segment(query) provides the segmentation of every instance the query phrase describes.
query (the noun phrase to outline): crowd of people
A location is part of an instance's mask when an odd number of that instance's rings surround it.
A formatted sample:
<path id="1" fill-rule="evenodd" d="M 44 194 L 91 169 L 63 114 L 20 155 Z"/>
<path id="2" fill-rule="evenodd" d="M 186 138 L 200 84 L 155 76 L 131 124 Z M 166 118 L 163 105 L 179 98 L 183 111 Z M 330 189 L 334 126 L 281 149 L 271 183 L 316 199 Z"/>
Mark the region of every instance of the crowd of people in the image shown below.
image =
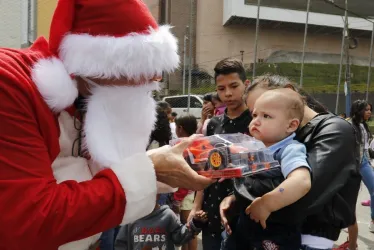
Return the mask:
<path id="1" fill-rule="evenodd" d="M 0 48 L 0 203 L 0 249 L 13 250 L 29 249 L 90 250 L 143 250 L 154 249 L 171 250 L 180 245 L 183 250 L 197 250 L 196 236 L 201 232 L 203 250 L 331 250 L 342 229 L 348 228 L 349 240 L 339 248 L 352 250 L 357 248 L 358 229 L 356 215 L 356 206 L 361 180 L 366 185 L 371 199 L 362 203 L 371 207 L 370 231 L 374 233 L 374 171 L 370 161 L 374 154 L 371 146 L 373 137 L 367 123 L 371 116 L 372 107 L 367 101 L 359 100 L 353 102 L 349 118 L 345 119 L 330 112 L 326 107 L 284 76 L 266 74 L 249 81 L 241 61 L 230 57 L 219 61 L 214 68 L 215 93 L 206 93 L 200 121 L 190 115 L 179 117 L 166 102 L 156 102 L 150 93 L 158 88 L 161 73 L 171 71 L 178 67 L 177 43 L 168 26 L 158 26 L 148 9 L 141 0 L 116 1 L 97 0 L 83 1 L 58 1 L 51 27 L 50 41 L 40 37 L 30 48 L 19 50 Z M 197 174 L 186 162 L 182 152 L 196 139 L 196 134 L 210 135 L 242 133 L 260 140 L 281 166 L 278 170 L 240 178 L 214 179 Z M 172 139 L 181 139 L 176 145 L 169 146 Z"/>
<path id="2" fill-rule="evenodd" d="M 185 241 L 181 242 L 173 239 L 172 235 L 180 231 L 169 231 L 172 244 L 183 244 L 182 249 L 197 250 L 196 234 L 202 231 L 202 249 L 332 249 L 341 229 L 349 227 L 349 240 L 339 249 L 356 249 L 358 230 L 356 222 L 355 209 L 361 178 L 371 194 L 373 194 L 374 171 L 370 164 L 369 145 L 372 138 L 366 122 L 371 118 L 371 105 L 362 100 L 355 101 L 352 106 L 350 118 L 344 119 L 329 112 L 325 106 L 303 91 L 285 77 L 274 75 L 265 75 L 255 78 L 253 83 L 246 79 L 244 68 L 241 62 L 235 59 L 229 58 L 221 61 L 214 67 L 217 92 L 205 94 L 200 121 L 191 115 L 178 117 L 167 102 L 158 102 L 156 127 L 152 133 L 150 144 L 157 142 L 157 147 L 165 144 L 172 139 L 190 136 L 195 133 L 206 135 L 229 133 L 245 133 L 261 141 L 272 151 L 274 158 L 281 163 L 281 171 L 271 176 L 262 175 L 230 180 L 217 181 L 203 190 L 195 192 L 179 188 L 175 193 L 163 194 L 158 199 L 156 209 L 160 209 L 159 205 L 168 206 L 180 219 L 179 230 L 185 228 Z M 194 222 L 202 213 L 205 217 L 200 222 L 201 229 L 197 230 Z M 374 232 L 374 221 L 371 221 L 369 231 Z M 246 195 L 239 190 L 243 188 L 247 190 Z"/>

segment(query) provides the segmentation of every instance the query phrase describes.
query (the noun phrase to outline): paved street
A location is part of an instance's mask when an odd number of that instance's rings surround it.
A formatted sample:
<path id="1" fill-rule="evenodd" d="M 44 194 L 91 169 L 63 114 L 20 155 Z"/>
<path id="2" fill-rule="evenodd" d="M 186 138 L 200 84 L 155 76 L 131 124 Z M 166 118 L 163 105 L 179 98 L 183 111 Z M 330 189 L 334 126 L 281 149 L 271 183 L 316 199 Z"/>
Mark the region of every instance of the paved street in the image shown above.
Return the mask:
<path id="1" fill-rule="evenodd" d="M 374 250 L 374 234 L 369 232 L 368 227 L 370 219 L 370 207 L 364 207 L 360 204 L 362 200 L 366 200 L 370 197 L 366 188 L 362 183 L 358 199 L 357 210 L 357 216 L 359 229 L 358 250 Z M 340 245 L 346 241 L 348 235 L 347 230 L 343 230 L 338 241 L 337 240 L 336 245 Z M 201 241 L 201 234 L 198 236 L 199 244 L 198 250 L 202 250 Z"/>
<path id="2" fill-rule="evenodd" d="M 365 185 L 362 183 L 358 199 L 357 210 L 357 217 L 359 229 L 358 245 L 358 249 L 361 250 L 368 250 L 366 249 L 374 250 L 374 234 L 369 232 L 368 225 L 369 227 L 370 217 L 370 207 L 365 207 L 360 204 L 362 200 L 365 200 L 369 198 L 369 195 Z M 346 240 L 348 235 L 347 230 L 343 230 L 338 241 L 337 240 L 337 244 L 341 244 L 345 242 Z"/>

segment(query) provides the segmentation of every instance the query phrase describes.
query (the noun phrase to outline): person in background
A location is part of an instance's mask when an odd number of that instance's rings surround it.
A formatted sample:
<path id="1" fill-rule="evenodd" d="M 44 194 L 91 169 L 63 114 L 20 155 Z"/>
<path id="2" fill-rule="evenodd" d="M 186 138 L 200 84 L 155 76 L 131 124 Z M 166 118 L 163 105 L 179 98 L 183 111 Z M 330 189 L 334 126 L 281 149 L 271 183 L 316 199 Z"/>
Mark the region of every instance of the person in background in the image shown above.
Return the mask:
<path id="1" fill-rule="evenodd" d="M 173 194 L 173 209 L 176 213 L 180 214 L 181 223 L 185 224 L 188 222 L 187 220 L 193 206 L 195 194 L 195 192 L 187 189 L 179 188 L 178 191 Z M 188 137 L 194 134 L 197 129 L 197 118 L 191 115 L 187 115 L 189 116 L 184 116 L 177 118 L 175 122 L 176 124 L 176 133 L 179 138 Z M 197 239 L 195 238 L 182 246 L 182 250 L 197 250 Z"/>
<path id="2" fill-rule="evenodd" d="M 217 93 L 218 92 L 214 92 L 213 94 L 212 92 L 212 101 L 214 108 L 214 116 L 216 116 L 224 114 L 226 107 L 226 105 L 222 102 Z"/>
<path id="3" fill-rule="evenodd" d="M 357 100 L 352 104 L 351 108 L 350 117 L 351 117 L 350 122 L 354 125 L 359 136 L 360 146 L 360 152 L 361 158 L 360 171 L 363 181 L 369 192 L 372 201 L 374 198 L 374 170 L 372 166 L 370 161 L 369 150 L 369 142 L 373 137 L 366 122 L 371 118 L 371 106 L 364 100 Z M 374 203 L 370 203 L 371 211 L 371 220 L 369 224 L 369 230 L 374 233 Z"/>
<path id="4" fill-rule="evenodd" d="M 210 121 L 207 127 L 207 136 L 218 134 L 241 133 L 248 134 L 248 127 L 251 121 L 251 115 L 243 100 L 243 96 L 245 89 L 249 82 L 246 77 L 246 73 L 243 65 L 241 61 L 233 58 L 226 58 L 217 63 L 214 69 L 215 73 L 215 77 L 216 89 L 219 97 L 226 106 L 224 114 L 218 116 L 214 116 Z M 220 249 L 223 239 L 222 235 L 224 228 L 221 224 L 219 210 L 219 206 L 222 200 L 232 192 L 233 188 L 231 180 L 226 180 L 220 183 L 217 182 L 211 185 L 203 191 L 198 191 L 195 198 L 194 205 L 189 217 L 192 218 L 195 212 L 202 209 L 208 213 L 208 226 L 202 230 L 203 250 L 215 250 Z"/>
<path id="5" fill-rule="evenodd" d="M 169 144 L 169 142 L 172 138 L 172 136 L 169 119 L 171 112 L 171 108 L 168 103 L 163 101 L 158 101 L 156 108 L 156 120 L 154 128 L 150 135 L 149 144 L 146 150 L 155 149 Z M 168 194 L 163 192 L 158 196 L 159 198 L 158 202 L 160 205 L 164 205 L 168 203 Z"/>
<path id="6" fill-rule="evenodd" d="M 175 122 L 175 120 L 177 117 L 178 116 L 176 112 L 172 112 L 171 115 L 171 120 L 169 121 L 174 122 Z"/>
<path id="7" fill-rule="evenodd" d="M 201 134 L 206 135 L 206 129 L 211 117 L 213 117 L 214 113 L 214 105 L 212 101 L 212 93 L 208 93 L 204 95 L 203 100 L 203 106 L 202 110 L 201 119 L 198 123 L 198 127 L 196 131 L 196 134 Z"/>
<path id="8" fill-rule="evenodd" d="M 373 159 L 374 157 L 374 140 L 371 138 L 368 150 L 370 158 L 368 159 Z M 367 200 L 365 200 L 361 202 L 361 205 L 364 206 L 371 206 L 371 200 L 369 199 Z M 371 112 L 373 111 L 372 108 L 372 104 L 367 104 L 370 106 L 370 110 Z M 370 121 L 371 117 L 367 120 Z"/>
<path id="9" fill-rule="evenodd" d="M 172 138 L 172 134 L 170 125 L 171 109 L 170 105 L 166 102 L 162 101 L 157 102 L 156 113 L 156 120 L 155 125 L 150 137 L 149 144 L 147 148 L 147 150 L 149 149 L 153 149 L 164 146 L 169 144 L 169 142 Z"/>
<path id="10" fill-rule="evenodd" d="M 176 130 L 175 120 L 177 116 L 177 113 L 176 112 L 172 112 L 170 116 L 169 117 L 170 126 L 172 137 L 172 139 L 177 139 Z"/>
<path id="11" fill-rule="evenodd" d="M 200 232 L 202 227 L 204 226 L 208 216 L 202 211 L 198 211 L 189 225 L 182 224 L 170 208 L 166 205 L 162 206 L 156 203 L 155 207 L 152 213 L 132 223 L 122 227 L 119 232 L 115 244 L 115 250 L 150 250 L 154 249 L 161 250 L 175 250 L 175 245 L 178 246 L 188 242 L 196 236 Z"/>

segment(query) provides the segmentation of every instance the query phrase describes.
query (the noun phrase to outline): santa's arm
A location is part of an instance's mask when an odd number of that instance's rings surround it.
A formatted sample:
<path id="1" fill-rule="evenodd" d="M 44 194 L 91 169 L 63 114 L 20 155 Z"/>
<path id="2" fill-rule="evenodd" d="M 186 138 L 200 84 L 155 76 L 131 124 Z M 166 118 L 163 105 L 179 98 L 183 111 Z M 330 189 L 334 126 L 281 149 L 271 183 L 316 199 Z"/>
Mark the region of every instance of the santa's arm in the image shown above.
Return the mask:
<path id="1" fill-rule="evenodd" d="M 4 84 L 0 84 L 0 146 L 0 239 L 5 242 L 9 241 L 18 246 L 49 246 L 53 248 L 68 242 L 84 238 L 113 227 L 119 224 L 135 220 L 151 212 L 155 204 L 156 188 L 156 178 L 152 163 L 145 153 L 128 158 L 122 163 L 100 172 L 92 180 L 84 182 L 68 181 L 57 184 L 52 172 L 50 155 L 46 145 L 48 138 L 42 137 L 38 123 L 42 122 L 35 117 L 33 102 L 26 94 L 14 87 L 1 88 Z M 125 172 L 124 167 L 132 171 Z"/>

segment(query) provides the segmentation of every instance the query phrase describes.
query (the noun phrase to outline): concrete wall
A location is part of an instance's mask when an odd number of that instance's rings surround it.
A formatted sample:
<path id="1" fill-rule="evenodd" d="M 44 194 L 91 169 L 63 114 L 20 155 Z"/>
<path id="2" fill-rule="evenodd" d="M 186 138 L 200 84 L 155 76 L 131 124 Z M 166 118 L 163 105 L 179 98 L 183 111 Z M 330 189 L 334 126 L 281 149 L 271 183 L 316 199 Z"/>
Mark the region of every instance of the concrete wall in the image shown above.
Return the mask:
<path id="1" fill-rule="evenodd" d="M 147 6 L 150 10 L 154 18 L 158 21 L 159 19 L 159 0 L 143 0 L 143 1 Z"/>
<path id="2" fill-rule="evenodd" d="M 53 14 L 57 4 L 57 0 L 37 0 L 37 35 L 40 36 L 45 36 L 48 40 L 49 36 L 50 25 L 52 18 Z"/>
<path id="3" fill-rule="evenodd" d="M 208 0 L 198 1 L 197 12 L 197 36 L 196 63 L 201 67 L 211 72 L 215 64 L 221 59 L 234 56 L 241 59 L 240 50 L 244 50 L 244 63 L 249 64 L 253 62 L 254 52 L 255 25 L 225 26 L 222 25 L 223 13 L 223 1 Z M 258 58 L 265 59 L 278 50 L 289 51 L 302 51 L 303 37 L 303 30 L 299 31 L 290 29 L 282 29 L 282 25 L 276 28 L 263 28 L 260 21 L 260 28 L 258 47 Z M 327 34 L 309 34 L 307 44 L 307 52 L 313 52 L 335 54 L 340 54 L 341 44 L 341 32 Z M 351 51 L 353 56 L 362 57 L 367 57 L 369 53 L 369 47 L 370 39 L 359 39 L 359 48 Z"/>
<path id="4" fill-rule="evenodd" d="M 0 0 L 0 46 L 3 47 L 20 48 L 23 43 L 26 42 L 27 32 L 27 4 L 25 10 L 24 6 L 25 7 L 22 3 L 23 0 Z"/>

